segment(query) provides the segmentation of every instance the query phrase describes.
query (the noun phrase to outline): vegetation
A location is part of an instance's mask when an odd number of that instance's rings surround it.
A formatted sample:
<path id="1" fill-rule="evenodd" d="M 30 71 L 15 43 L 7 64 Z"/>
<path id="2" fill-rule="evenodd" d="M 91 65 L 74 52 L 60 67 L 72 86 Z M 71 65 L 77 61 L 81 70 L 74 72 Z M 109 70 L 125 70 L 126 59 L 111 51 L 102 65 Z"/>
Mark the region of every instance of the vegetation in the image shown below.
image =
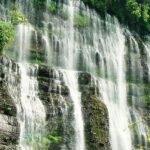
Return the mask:
<path id="1" fill-rule="evenodd" d="M 10 13 L 11 24 L 10 22 L 0 21 L 0 54 L 2 54 L 5 47 L 10 44 L 10 43 L 13 39 L 15 34 L 15 27 L 13 27 L 21 23 L 27 23 L 28 21 L 26 17 L 18 10 L 16 9 L 17 8 L 13 9 Z"/>
<path id="2" fill-rule="evenodd" d="M 46 6 L 46 0 L 32 0 L 33 6 L 35 9 L 44 9 Z"/>
<path id="3" fill-rule="evenodd" d="M 135 0 L 127 0 L 126 5 L 127 13 L 128 11 L 127 15 L 129 18 L 130 19 L 131 19 L 133 25 L 135 25 L 135 23 L 138 23 L 141 28 L 141 29 L 145 29 L 145 30 L 150 32 L 150 5 L 146 3 L 142 2 L 144 3 L 139 3 Z"/>
<path id="4" fill-rule="evenodd" d="M 8 23 L 9 22 L 0 21 L 0 54 L 4 53 L 3 52 L 3 49 L 11 42 L 14 36 L 15 30 L 12 24 Z"/>
<path id="5" fill-rule="evenodd" d="M 74 24 L 76 27 L 83 28 L 89 25 L 90 22 L 88 17 L 86 16 L 80 15 L 76 15 L 74 19 Z"/>
<path id="6" fill-rule="evenodd" d="M 47 8 L 50 13 L 53 14 L 60 16 L 62 19 L 67 20 L 68 18 L 68 14 L 66 10 L 60 6 L 59 7 L 55 1 L 51 1 L 48 5 Z"/>
<path id="7" fill-rule="evenodd" d="M 56 14 L 57 12 L 57 4 L 54 2 L 52 2 L 48 4 L 48 9 L 52 14 Z"/>
<path id="8" fill-rule="evenodd" d="M 150 3 L 148 3 L 148 0 L 117 0 L 119 1 L 113 0 L 110 1 L 106 0 L 100 0 L 102 1 L 96 0 L 82 0 L 84 3 L 95 9 L 99 12 L 102 17 L 105 17 L 106 12 L 112 15 L 114 15 L 119 19 L 121 23 L 125 23 L 125 24 L 129 25 L 130 28 L 133 29 L 137 31 L 143 35 L 144 34 L 150 33 Z"/>
<path id="9" fill-rule="evenodd" d="M 41 135 L 37 133 L 34 133 L 34 135 L 30 133 L 28 134 L 26 134 L 24 138 L 24 142 L 29 145 L 31 145 L 35 148 L 33 149 L 38 149 L 43 148 L 41 149 L 48 150 L 46 149 L 50 146 L 49 145 L 53 144 L 57 144 L 61 143 L 62 139 L 62 137 L 55 134 L 49 134 L 46 136 L 41 137 Z"/>
<path id="10" fill-rule="evenodd" d="M 12 11 L 11 12 L 11 22 L 13 25 L 17 25 L 21 23 L 26 23 L 29 21 L 27 19 L 19 10 L 15 9 Z"/>

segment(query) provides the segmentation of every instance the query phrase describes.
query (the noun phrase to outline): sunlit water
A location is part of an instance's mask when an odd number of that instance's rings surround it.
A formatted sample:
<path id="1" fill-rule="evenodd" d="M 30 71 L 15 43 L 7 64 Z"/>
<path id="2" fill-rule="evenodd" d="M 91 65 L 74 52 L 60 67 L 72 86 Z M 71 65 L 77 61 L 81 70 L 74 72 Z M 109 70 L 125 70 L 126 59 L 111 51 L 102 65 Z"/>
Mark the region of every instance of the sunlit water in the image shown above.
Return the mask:
<path id="1" fill-rule="evenodd" d="M 84 132 L 84 121 L 82 115 L 81 95 L 78 88 L 77 73 L 69 70 L 80 70 L 90 72 L 98 82 L 99 90 L 104 102 L 108 108 L 110 129 L 110 141 L 112 150 L 130 150 L 134 149 L 135 145 L 144 145 L 146 150 L 148 149 L 147 140 L 148 127 L 141 117 L 142 112 L 139 106 L 140 96 L 144 94 L 144 89 L 139 88 L 138 85 L 126 81 L 128 75 L 127 72 L 130 68 L 130 76 L 133 81 L 143 83 L 144 73 L 142 64 L 140 59 L 141 57 L 141 50 L 139 46 L 138 41 L 131 33 L 119 24 L 116 18 L 106 15 L 105 23 L 96 12 L 88 8 L 79 0 L 69 0 L 59 4 L 61 10 L 62 9 L 61 15 L 56 15 L 49 13 L 48 9 L 45 10 L 43 23 L 44 31 L 41 31 L 41 35 L 45 45 L 45 59 L 47 65 L 67 70 L 63 71 L 62 72 L 65 78 L 65 84 L 69 87 L 70 95 L 74 105 L 74 117 L 75 143 L 73 149 L 80 150 L 86 150 Z M 28 113 L 34 117 L 27 116 L 31 122 L 30 127 L 34 124 L 37 126 L 44 121 L 43 107 L 37 95 L 38 87 L 36 77 L 37 67 L 29 66 L 23 62 L 28 61 L 30 54 L 31 42 L 32 31 L 37 31 L 30 25 L 19 25 L 17 28 L 15 47 L 15 55 L 21 63 L 20 65 L 21 81 L 21 89 L 31 88 L 32 93 L 26 89 L 23 97 L 29 100 L 29 110 L 32 110 L 33 114 Z M 20 8 L 28 17 L 32 11 L 35 12 L 31 4 L 28 0 L 20 0 Z M 146 58 L 145 63 L 148 70 L 148 79 L 150 82 L 150 57 L 149 53 L 150 47 L 148 42 L 143 44 L 143 48 L 146 53 Z M 32 104 L 30 102 L 33 97 L 38 105 L 40 111 L 39 124 L 37 125 L 34 122 L 38 113 L 32 108 Z M 24 118 L 22 122 L 18 119 L 22 124 L 22 130 L 20 136 L 20 147 L 23 146 L 23 136 L 27 129 L 29 128 L 22 123 L 26 120 Z M 128 104 L 128 87 L 130 85 L 132 94 L 131 99 L 132 106 Z M 85 19 L 85 23 L 84 27 L 77 28 L 79 19 Z M 4 4 L 0 8 L 0 12 L 2 12 L 4 18 L 7 18 L 7 12 L 3 6 Z M 26 108 L 23 107 L 22 116 L 26 115 Z M 32 72 L 32 76 L 28 75 L 27 71 Z M 47 0 L 47 6 L 52 0 Z M 133 124 L 137 124 L 133 131 Z M 130 59 L 130 65 L 128 64 L 127 59 Z M 27 98 L 27 95 L 31 95 L 32 98 Z M 31 8 L 29 12 L 27 8 Z M 22 103 L 22 98 L 20 102 Z"/>

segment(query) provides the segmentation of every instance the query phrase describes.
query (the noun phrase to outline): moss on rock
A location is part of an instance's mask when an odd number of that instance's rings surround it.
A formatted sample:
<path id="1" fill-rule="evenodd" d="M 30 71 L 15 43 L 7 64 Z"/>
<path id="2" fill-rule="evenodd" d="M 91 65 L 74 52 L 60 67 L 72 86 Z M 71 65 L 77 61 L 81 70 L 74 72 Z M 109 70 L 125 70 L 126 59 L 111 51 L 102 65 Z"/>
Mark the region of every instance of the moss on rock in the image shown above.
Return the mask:
<path id="1" fill-rule="evenodd" d="M 94 150 L 100 150 L 98 149 L 104 150 L 108 150 L 109 148 L 109 135 L 108 118 L 108 114 L 106 106 L 100 101 L 100 99 L 95 96 L 85 95 L 87 96 L 82 95 L 83 110 L 85 122 L 85 132 L 87 149 L 89 150 L 93 149 Z"/>

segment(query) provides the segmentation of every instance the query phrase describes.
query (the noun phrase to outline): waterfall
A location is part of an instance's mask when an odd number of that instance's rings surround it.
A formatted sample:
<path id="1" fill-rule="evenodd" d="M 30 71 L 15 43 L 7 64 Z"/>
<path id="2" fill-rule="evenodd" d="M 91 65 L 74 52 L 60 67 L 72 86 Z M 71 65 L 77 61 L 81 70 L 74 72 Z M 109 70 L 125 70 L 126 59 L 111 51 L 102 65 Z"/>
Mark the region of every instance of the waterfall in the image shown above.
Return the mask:
<path id="1" fill-rule="evenodd" d="M 113 150 L 131 150 L 132 148 L 131 135 L 130 131 L 128 127 L 130 118 L 129 109 L 127 105 L 127 96 L 126 83 L 126 79 L 125 72 L 126 74 L 125 59 L 125 38 L 123 34 L 123 30 L 122 30 L 117 22 L 115 22 L 114 32 L 112 37 L 108 37 L 109 41 L 108 43 L 107 41 L 107 46 L 102 55 L 100 51 L 100 53 L 101 57 L 105 58 L 104 62 L 101 64 L 105 64 L 104 68 L 106 68 L 106 72 L 103 72 L 104 78 L 105 79 L 99 79 L 99 84 L 100 84 L 99 88 L 102 95 L 102 97 L 108 109 L 109 115 L 110 130 L 111 144 Z M 108 30 L 111 30 L 113 27 L 110 25 L 108 25 Z M 113 39 L 115 35 L 116 39 Z"/>
<path id="2" fill-rule="evenodd" d="M 47 61 L 49 66 L 56 65 L 60 65 L 64 68 L 71 69 L 69 70 L 63 71 L 61 72 L 64 74 L 65 78 L 66 79 L 64 79 L 67 86 L 69 87 L 71 100 L 73 101 L 74 107 L 74 121 L 75 137 L 75 141 L 73 149 L 78 150 L 85 150 L 85 146 L 84 127 L 84 123 L 82 114 L 81 95 L 78 88 L 78 77 L 76 72 L 70 71 L 70 70 L 75 69 L 77 63 L 74 56 L 74 50 L 75 52 L 74 45 L 75 44 L 74 41 L 75 41 L 74 36 L 74 12 L 75 7 L 74 2 L 73 0 L 69 0 L 68 2 L 68 6 L 64 5 L 63 7 L 68 10 L 68 14 L 70 14 L 66 25 L 66 21 L 64 24 L 64 26 L 60 26 L 60 24 L 56 24 L 54 23 L 56 22 L 49 22 L 49 19 L 46 19 L 47 22 L 45 24 L 49 24 L 50 23 L 55 25 L 52 25 L 52 29 L 55 33 L 56 31 L 61 34 L 63 34 L 60 32 L 64 32 L 65 37 L 58 39 L 61 38 L 57 35 L 56 35 L 51 39 L 53 40 L 49 40 L 47 30 L 45 31 L 45 36 L 44 36 L 46 51 L 47 51 L 48 61 Z M 54 50 L 59 52 L 59 49 L 62 48 L 66 49 L 62 54 L 62 58 L 58 58 L 59 57 L 54 54 L 56 53 L 52 51 Z M 57 59 L 54 60 L 51 55 L 53 55 L 52 54 L 57 57 Z M 61 42 L 63 43 L 62 47 L 61 47 L 59 48 Z M 59 23 L 59 21 L 54 15 L 54 17 L 58 22 Z M 68 35 L 65 33 L 69 32 L 69 34 Z M 52 43 L 49 43 L 49 41 L 52 41 Z M 47 29 L 47 26 L 45 25 L 46 29 Z M 67 59 L 67 62 L 64 61 Z M 46 15 L 50 17 L 48 14 Z M 48 0 L 47 4 L 49 2 Z M 52 46 L 53 48 L 53 49 L 51 48 Z M 56 54 L 59 55 L 59 53 Z M 69 31 L 68 29 L 69 27 Z"/>
<path id="3" fill-rule="evenodd" d="M 19 124 L 20 130 L 19 139 L 18 150 L 29 150 L 42 149 L 43 147 L 42 142 L 45 132 L 45 126 L 46 116 L 45 109 L 41 101 L 38 96 L 39 89 L 38 88 L 37 74 L 38 70 L 38 65 L 32 65 L 28 64 L 28 62 L 30 55 L 29 51 L 30 47 L 31 35 L 33 29 L 30 24 L 28 25 L 27 25 L 22 24 L 17 26 L 16 33 L 15 47 L 14 47 L 16 54 L 15 52 L 15 57 L 19 62 L 18 61 L 18 66 L 19 70 L 18 70 L 20 78 L 20 83 L 19 87 L 17 86 L 20 90 L 18 91 L 15 89 L 11 83 L 15 82 L 13 78 L 9 77 L 9 90 L 16 104 L 17 110 L 17 119 Z M 17 97 L 15 96 L 19 94 L 16 92 L 20 92 L 19 96 Z"/>
<path id="4" fill-rule="evenodd" d="M 33 67 L 25 64 L 20 64 L 19 67 L 20 67 L 21 81 L 21 98 L 22 112 L 20 112 L 20 117 L 18 118 L 20 126 L 20 139 L 19 146 L 21 150 L 32 150 L 42 148 L 41 142 L 44 131 L 45 121 L 45 110 L 43 105 L 38 96 L 38 85 L 36 77 L 37 75 L 37 67 Z"/>
<path id="5" fill-rule="evenodd" d="M 130 44 L 129 51 L 129 56 L 131 60 L 131 63 L 129 67 L 132 71 L 130 73 L 130 78 L 128 82 L 131 82 L 129 86 L 130 93 L 132 93 L 131 100 L 131 106 L 130 110 L 131 122 L 129 125 L 129 128 L 131 128 L 132 137 L 132 141 L 135 147 L 144 147 L 142 148 L 148 149 L 148 144 L 147 140 L 148 136 L 148 126 L 146 122 L 144 121 L 142 117 L 143 111 L 140 107 L 145 104 L 142 103 L 143 100 L 142 96 L 145 95 L 145 87 L 140 85 L 145 85 L 145 79 L 148 84 L 149 77 L 148 73 L 149 75 L 149 56 L 147 52 L 148 47 L 143 42 L 139 44 L 138 45 L 138 41 L 133 37 L 131 33 L 127 33 L 129 34 L 129 46 Z M 143 45 L 143 48 L 147 56 L 146 62 L 141 62 L 143 61 L 141 60 L 144 58 L 140 59 L 141 55 L 141 50 L 140 46 Z M 144 63 L 148 65 L 144 65 L 144 67 L 147 66 L 144 70 L 148 70 L 146 76 L 143 70 L 143 64 Z M 133 133 L 133 129 L 134 127 L 134 131 Z M 137 84 L 137 85 L 135 84 L 136 82 Z"/>
<path id="6" fill-rule="evenodd" d="M 75 72 L 67 70 L 67 71 L 64 72 L 65 78 L 65 82 L 67 86 L 68 86 L 70 91 L 70 95 L 74 105 L 74 122 L 75 126 L 74 124 L 75 132 L 75 150 L 85 150 L 85 146 L 84 131 L 84 125 L 82 113 L 81 98 L 81 93 L 79 92 L 78 85 L 78 74 Z"/>
<path id="7" fill-rule="evenodd" d="M 42 136 L 44 136 L 45 117 L 45 109 L 38 96 L 38 84 L 36 78 L 37 71 L 38 67 L 34 66 L 31 66 L 27 64 L 22 64 L 20 63 L 18 67 L 16 64 L 16 68 L 18 68 L 14 74 L 11 69 L 12 68 L 12 64 L 13 63 L 9 62 L 10 67 L 9 68 L 8 80 L 9 82 L 9 90 L 10 94 L 14 100 L 15 103 L 17 108 L 17 118 L 19 125 L 20 129 L 19 140 L 18 150 L 32 150 L 42 148 Z M 18 81 L 15 77 L 17 74 L 20 75 L 21 81 L 20 80 L 20 85 L 18 85 Z"/>
<path id="8" fill-rule="evenodd" d="M 68 48 L 68 54 L 69 68 L 73 68 L 73 59 L 75 59 L 73 54 L 74 52 L 74 43 L 75 45 L 74 40 L 74 8 L 73 1 L 71 1 L 73 0 L 69 1 L 69 6 L 68 13 L 70 14 L 69 17 L 69 29 L 70 29 L 69 33 Z"/>
<path id="9" fill-rule="evenodd" d="M 146 43 L 145 46 L 147 57 L 147 61 L 148 71 L 149 81 L 150 83 L 150 41 Z"/>
<path id="10" fill-rule="evenodd" d="M 18 112 L 17 117 L 20 127 L 19 145 L 18 149 L 23 150 L 27 150 L 42 149 L 41 145 L 43 136 L 46 131 L 44 130 L 46 122 L 46 114 L 45 109 L 38 95 L 39 88 L 37 79 L 38 65 L 33 65 L 29 64 L 32 48 L 31 43 L 33 36 L 37 41 L 39 35 L 42 41 L 39 50 L 35 49 L 36 53 L 44 53 L 44 61 L 45 65 L 57 68 L 63 75 L 64 83 L 69 89 L 70 98 L 73 103 L 73 113 L 72 124 L 75 134 L 71 140 L 74 139 L 72 150 L 86 150 L 86 138 L 84 132 L 84 121 L 82 111 L 82 103 L 78 80 L 78 72 L 82 71 L 90 73 L 98 85 L 100 95 L 108 109 L 109 116 L 110 138 L 111 150 L 128 150 L 144 148 L 148 150 L 148 136 L 149 128 L 147 122 L 143 119 L 144 113 L 143 108 L 145 107 L 143 95 L 149 96 L 145 88 L 150 82 L 150 42 L 143 42 L 139 36 L 130 32 L 127 28 L 120 25 L 117 19 L 107 14 L 105 20 L 100 17 L 95 11 L 90 9 L 80 0 L 66 0 L 62 2 L 62 0 L 54 1 L 50 0 L 46 0 L 46 7 L 41 14 L 37 14 L 29 0 L 18 0 L 19 7 L 24 14 L 32 21 L 32 26 L 30 23 L 27 25 L 21 24 L 16 27 L 16 35 L 13 50 L 13 55 L 12 57 L 18 61 L 18 68 L 17 72 L 20 76 L 20 83 L 16 88 L 12 88 L 15 81 L 14 76 L 10 77 L 11 69 L 9 75 L 9 89 L 11 94 L 15 101 Z M 11 4 L 4 4 L 4 0 L 0 4 L 0 11 L 4 20 L 9 20 L 8 14 Z M 57 12 L 51 12 L 48 8 L 49 3 L 57 6 Z M 55 115 L 55 106 L 52 99 L 52 103 L 53 115 Z M 59 93 L 60 101 L 64 101 L 60 91 Z M 65 115 L 68 113 L 67 108 L 67 102 L 64 102 L 66 106 Z M 61 148 L 65 150 L 67 149 L 66 145 L 64 144 Z M 39 21 L 40 27 L 33 26 Z M 39 15 L 39 20 L 34 19 Z M 31 12 L 36 16 L 30 16 Z M 72 146 L 72 140 L 70 145 L 68 147 Z M 34 32 L 36 37 L 34 37 L 33 32 Z M 19 90 L 21 94 L 18 94 Z"/>
<path id="11" fill-rule="evenodd" d="M 24 62 L 28 61 L 30 53 L 29 54 L 30 44 L 31 38 L 31 34 L 33 30 L 32 26 L 30 24 L 28 25 L 21 24 L 17 26 L 16 33 L 16 37 L 14 47 L 14 53 L 15 57 L 14 55 L 15 59 L 16 59 L 20 62 Z"/>

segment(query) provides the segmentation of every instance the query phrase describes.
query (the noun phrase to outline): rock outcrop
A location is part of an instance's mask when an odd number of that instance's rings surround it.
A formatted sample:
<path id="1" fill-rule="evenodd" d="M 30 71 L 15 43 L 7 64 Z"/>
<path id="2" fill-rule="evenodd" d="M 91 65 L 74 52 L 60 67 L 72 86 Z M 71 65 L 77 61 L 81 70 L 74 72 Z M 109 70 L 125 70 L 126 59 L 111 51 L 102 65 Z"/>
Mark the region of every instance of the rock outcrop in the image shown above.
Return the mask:
<path id="1" fill-rule="evenodd" d="M 73 135 L 76 133 L 74 133 L 73 122 L 74 118 L 73 113 L 73 103 L 70 96 L 69 87 L 66 86 L 64 80 L 64 75 L 62 70 L 51 68 L 43 65 L 39 65 L 37 75 L 39 86 L 39 92 L 38 94 L 40 99 L 44 105 L 46 110 L 46 135 L 45 139 L 49 139 L 46 144 L 49 150 L 60 150 L 62 147 L 66 150 L 72 149 L 75 140 Z M 102 102 L 98 96 L 96 96 L 97 87 L 91 84 L 91 75 L 87 73 L 79 72 L 79 88 L 81 93 L 82 109 L 84 118 L 85 126 L 86 145 L 88 150 L 94 149 L 97 150 L 109 150 L 109 135 L 108 116 L 108 112 L 106 106 Z M 19 131 L 19 127 L 16 116 L 17 116 L 17 112 L 15 102 L 9 90 L 8 82 L 10 82 L 8 76 L 14 76 L 16 83 L 10 83 L 15 85 L 12 86 L 16 86 L 20 84 L 19 71 L 18 65 L 14 62 L 5 57 L 1 57 L 0 62 L 0 98 L 0 149 L 5 150 L 16 150 L 16 146 L 18 142 Z M 20 89 L 18 89 L 18 98 L 20 93 Z M 8 71 L 11 70 L 12 74 Z M 15 74 L 12 72 L 16 72 Z"/>
<path id="2" fill-rule="evenodd" d="M 18 139 L 18 133 L 19 131 L 18 124 L 16 116 L 17 116 L 17 112 L 16 107 L 14 101 L 9 92 L 7 76 L 8 70 L 8 63 L 9 65 L 8 59 L 4 58 L 5 57 L 0 57 L 0 150 L 16 150 L 16 147 Z"/>
<path id="3" fill-rule="evenodd" d="M 85 133 L 87 150 L 108 150 L 110 149 L 109 136 L 109 126 L 108 115 L 108 111 L 105 105 L 100 98 L 100 93 L 98 93 L 98 87 L 94 84 L 91 83 L 92 79 L 91 75 L 87 73 L 81 72 L 79 75 L 79 82 L 82 98 L 83 113 L 84 117 L 85 127 Z"/>

